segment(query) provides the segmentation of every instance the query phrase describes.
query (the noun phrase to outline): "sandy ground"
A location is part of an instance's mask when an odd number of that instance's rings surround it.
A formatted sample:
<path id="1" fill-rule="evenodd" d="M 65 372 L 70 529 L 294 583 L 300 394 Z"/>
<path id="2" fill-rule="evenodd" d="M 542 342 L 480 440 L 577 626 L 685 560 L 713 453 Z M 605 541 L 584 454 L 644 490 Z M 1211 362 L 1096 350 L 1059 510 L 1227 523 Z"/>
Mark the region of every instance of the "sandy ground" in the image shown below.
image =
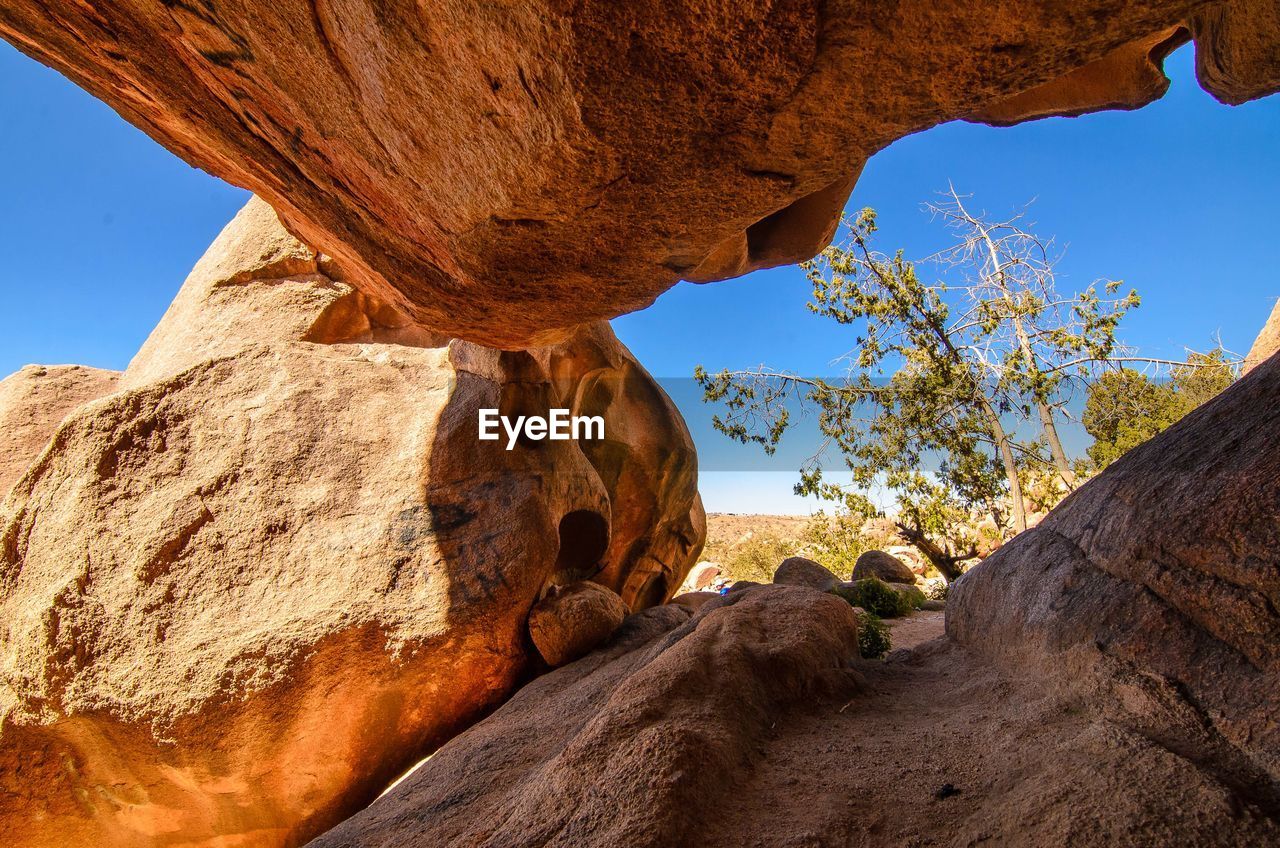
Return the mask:
<path id="1" fill-rule="evenodd" d="M 891 645 L 893 651 L 913 649 L 922 644 L 943 636 L 945 632 L 945 613 L 941 611 L 916 612 L 908 617 L 885 620 L 891 631 Z"/>
<path id="2" fill-rule="evenodd" d="M 894 651 L 867 671 L 864 690 L 848 703 L 806 707 L 778 722 L 761 759 L 734 798 L 733 809 L 712 812 L 721 822 L 705 845 L 779 847 L 964 845 L 1078 846 L 1280 845 L 1280 830 L 1248 809 L 1191 764 L 1137 734 L 1107 721 L 1086 703 L 1063 693 L 1043 691 L 1032 681 L 1008 677 L 945 637 L 943 612 L 925 612 L 891 622 Z"/>

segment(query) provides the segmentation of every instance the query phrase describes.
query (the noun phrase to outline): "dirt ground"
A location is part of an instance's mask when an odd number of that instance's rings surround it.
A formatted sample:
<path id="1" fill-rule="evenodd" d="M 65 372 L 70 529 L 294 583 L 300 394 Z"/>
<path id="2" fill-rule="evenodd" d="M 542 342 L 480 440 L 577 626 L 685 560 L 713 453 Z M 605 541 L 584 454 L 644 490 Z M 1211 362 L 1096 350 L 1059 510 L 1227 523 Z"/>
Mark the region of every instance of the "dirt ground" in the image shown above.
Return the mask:
<path id="1" fill-rule="evenodd" d="M 892 622 L 893 652 L 867 670 L 864 690 L 848 703 L 807 707 L 779 721 L 761 759 L 735 799 L 734 809 L 714 812 L 720 821 L 707 845 L 780 848 L 959 845 L 1078 846 L 1280 845 L 1280 830 L 1186 761 L 1148 739 L 1101 717 L 1088 703 L 1003 674 L 945 637 L 943 612 L 925 612 Z"/>

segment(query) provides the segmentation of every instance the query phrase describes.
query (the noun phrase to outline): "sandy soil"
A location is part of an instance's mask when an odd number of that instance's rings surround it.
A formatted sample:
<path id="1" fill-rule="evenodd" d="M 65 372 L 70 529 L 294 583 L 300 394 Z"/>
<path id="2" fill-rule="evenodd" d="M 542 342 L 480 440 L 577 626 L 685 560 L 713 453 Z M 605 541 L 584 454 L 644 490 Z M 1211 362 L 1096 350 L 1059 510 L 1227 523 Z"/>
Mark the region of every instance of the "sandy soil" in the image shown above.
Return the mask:
<path id="1" fill-rule="evenodd" d="M 1093 707 L 1066 694 L 1040 690 L 1034 682 L 1005 676 L 945 637 L 943 612 L 928 612 L 891 622 L 894 648 L 886 660 L 867 669 L 865 690 L 848 703 L 808 707 L 779 721 L 760 761 L 742 787 L 732 810 L 709 811 L 721 821 L 707 845 L 764 847 L 990 845 L 1064 846 L 1280 845 L 1280 831 L 1186 761 L 1151 741 L 1102 718 Z"/>

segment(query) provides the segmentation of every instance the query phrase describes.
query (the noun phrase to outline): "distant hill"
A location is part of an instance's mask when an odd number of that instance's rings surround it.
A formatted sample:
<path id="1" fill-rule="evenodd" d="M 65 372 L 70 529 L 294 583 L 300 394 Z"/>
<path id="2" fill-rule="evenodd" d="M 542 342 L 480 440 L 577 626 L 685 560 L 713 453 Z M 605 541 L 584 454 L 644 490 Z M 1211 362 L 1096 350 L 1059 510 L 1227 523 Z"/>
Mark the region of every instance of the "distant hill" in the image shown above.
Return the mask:
<path id="1" fill-rule="evenodd" d="M 729 548 L 754 538 L 766 537 L 781 540 L 794 541 L 800 538 L 810 520 L 810 516 L 724 513 L 708 513 L 707 518 L 707 552 Z"/>

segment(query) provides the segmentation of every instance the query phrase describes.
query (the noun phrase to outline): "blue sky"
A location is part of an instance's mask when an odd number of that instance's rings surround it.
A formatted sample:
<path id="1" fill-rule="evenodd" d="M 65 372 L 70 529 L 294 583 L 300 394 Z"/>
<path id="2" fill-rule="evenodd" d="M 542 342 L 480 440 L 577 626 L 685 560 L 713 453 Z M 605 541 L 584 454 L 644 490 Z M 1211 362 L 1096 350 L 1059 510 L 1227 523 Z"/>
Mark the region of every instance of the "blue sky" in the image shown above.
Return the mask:
<path id="1" fill-rule="evenodd" d="M 954 122 L 900 141 L 870 161 L 849 205 L 880 210 L 881 247 L 923 256 L 942 244 L 946 236 L 919 208 L 950 181 L 989 211 L 1000 215 L 1034 199 L 1030 220 L 1067 247 L 1058 288 L 1077 289 L 1100 277 L 1120 278 L 1143 293 L 1143 306 L 1126 320 L 1121 336 L 1148 355 L 1177 356 L 1185 346 L 1207 349 L 1217 333 L 1230 350 L 1246 351 L 1280 293 L 1273 251 L 1280 184 L 1280 96 L 1234 108 L 1217 105 L 1194 81 L 1190 48 L 1183 48 L 1166 63 L 1173 85 L 1164 99 L 1141 111 L 1042 121 L 1002 130 Z M 7 317 L 0 341 L 0 375 L 33 361 L 123 368 L 164 311 L 191 266 L 248 195 L 180 161 L 65 79 L 0 43 L 0 308 Z M 710 286 L 678 285 L 649 309 L 614 321 L 619 334 L 652 373 L 667 382 L 685 411 L 708 468 L 702 489 L 710 510 L 807 512 L 812 506 L 790 496 L 796 462 L 785 454 L 770 466 L 730 446 L 706 426 L 708 414 L 682 382 L 698 363 L 713 369 L 763 364 L 809 374 L 832 373 L 831 359 L 851 346 L 849 331 L 811 315 L 803 308 L 810 289 L 797 268 L 781 268 Z"/>

